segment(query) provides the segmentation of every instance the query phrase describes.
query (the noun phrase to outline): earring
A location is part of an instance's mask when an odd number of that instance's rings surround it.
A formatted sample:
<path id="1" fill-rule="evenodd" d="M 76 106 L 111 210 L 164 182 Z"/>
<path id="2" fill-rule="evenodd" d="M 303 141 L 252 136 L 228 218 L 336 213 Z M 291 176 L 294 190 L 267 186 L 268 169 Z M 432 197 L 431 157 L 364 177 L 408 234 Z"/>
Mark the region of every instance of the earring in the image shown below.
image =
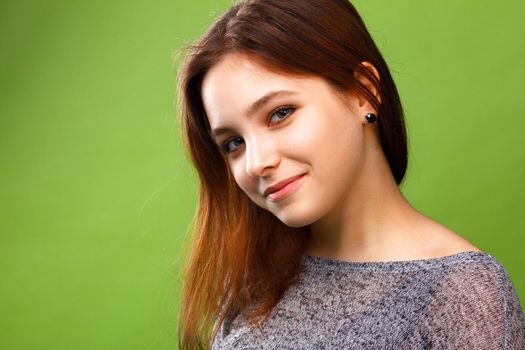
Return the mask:
<path id="1" fill-rule="evenodd" d="M 367 113 L 365 116 L 366 119 L 369 124 L 375 123 L 377 120 L 377 116 L 373 113 Z"/>

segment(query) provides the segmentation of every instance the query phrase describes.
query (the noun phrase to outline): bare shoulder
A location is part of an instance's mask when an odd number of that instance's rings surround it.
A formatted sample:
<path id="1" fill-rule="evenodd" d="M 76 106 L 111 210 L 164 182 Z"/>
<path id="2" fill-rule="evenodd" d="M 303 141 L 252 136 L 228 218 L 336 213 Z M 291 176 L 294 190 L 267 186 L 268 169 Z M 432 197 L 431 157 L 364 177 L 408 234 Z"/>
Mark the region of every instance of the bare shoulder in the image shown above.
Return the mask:
<path id="1" fill-rule="evenodd" d="M 477 247 L 459 234 L 445 226 L 433 220 L 429 219 L 423 224 L 421 231 L 422 235 L 426 239 L 421 241 L 423 250 L 428 257 L 442 257 L 468 251 L 482 252 L 482 250 Z"/>

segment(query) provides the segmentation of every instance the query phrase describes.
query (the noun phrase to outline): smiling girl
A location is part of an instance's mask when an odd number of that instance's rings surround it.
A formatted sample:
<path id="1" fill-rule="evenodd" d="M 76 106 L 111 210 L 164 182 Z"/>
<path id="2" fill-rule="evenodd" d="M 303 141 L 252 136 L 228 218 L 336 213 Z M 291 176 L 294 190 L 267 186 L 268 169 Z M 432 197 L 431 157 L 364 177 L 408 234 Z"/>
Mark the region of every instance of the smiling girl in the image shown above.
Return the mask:
<path id="1" fill-rule="evenodd" d="M 235 5 L 222 15 L 191 49 L 180 72 L 181 126 L 185 143 L 200 178 L 199 201 L 194 224 L 194 244 L 187 267 L 179 321 L 179 340 L 181 349 L 207 348 L 220 349 L 459 349 L 522 349 L 525 345 L 524 317 L 514 286 L 502 265 L 492 256 L 477 248 L 459 235 L 414 209 L 399 190 L 407 167 L 407 138 L 399 95 L 388 68 L 355 8 L 346 0 L 246 0 Z"/>

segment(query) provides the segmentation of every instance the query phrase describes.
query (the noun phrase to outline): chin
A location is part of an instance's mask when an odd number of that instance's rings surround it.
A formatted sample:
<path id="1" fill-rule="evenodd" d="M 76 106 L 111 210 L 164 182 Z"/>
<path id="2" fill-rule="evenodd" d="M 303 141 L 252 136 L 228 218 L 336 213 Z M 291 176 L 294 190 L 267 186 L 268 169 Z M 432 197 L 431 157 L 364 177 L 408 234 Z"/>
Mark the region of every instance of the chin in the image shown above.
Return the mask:
<path id="1" fill-rule="evenodd" d="M 284 210 L 272 211 L 273 214 L 282 222 L 286 225 L 292 227 L 297 228 L 309 225 L 313 223 L 318 220 L 318 216 L 307 211 L 296 208 L 287 208 Z"/>

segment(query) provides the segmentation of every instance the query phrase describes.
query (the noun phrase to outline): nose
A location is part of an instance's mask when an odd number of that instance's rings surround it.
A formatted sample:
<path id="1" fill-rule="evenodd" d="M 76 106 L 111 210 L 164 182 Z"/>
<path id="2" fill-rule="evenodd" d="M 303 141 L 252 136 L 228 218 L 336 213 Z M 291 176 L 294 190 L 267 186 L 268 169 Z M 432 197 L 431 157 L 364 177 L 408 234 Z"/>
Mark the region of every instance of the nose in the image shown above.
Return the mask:
<path id="1" fill-rule="evenodd" d="M 258 177 L 263 177 L 271 168 L 275 168 L 280 162 L 280 158 L 276 146 L 271 142 L 260 140 L 253 141 L 248 145 L 246 143 L 246 149 L 245 170 L 248 176 L 255 178 Z"/>

